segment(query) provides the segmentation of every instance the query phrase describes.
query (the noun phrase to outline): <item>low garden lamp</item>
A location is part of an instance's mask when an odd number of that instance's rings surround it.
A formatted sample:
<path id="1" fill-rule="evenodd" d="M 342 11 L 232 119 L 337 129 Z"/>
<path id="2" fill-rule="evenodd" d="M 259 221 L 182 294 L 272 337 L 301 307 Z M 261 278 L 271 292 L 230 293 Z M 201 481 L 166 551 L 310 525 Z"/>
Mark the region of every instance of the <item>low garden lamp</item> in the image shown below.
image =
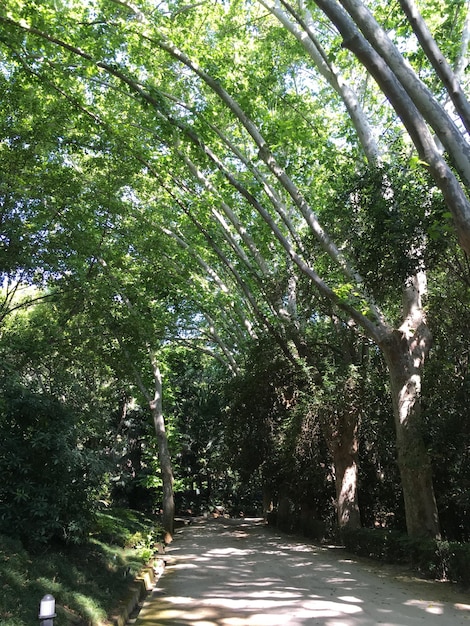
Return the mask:
<path id="1" fill-rule="evenodd" d="M 53 626 L 53 621 L 56 616 L 55 609 L 55 599 L 52 595 L 48 594 L 42 598 L 40 603 L 39 618 L 40 622 L 40 626 Z"/>

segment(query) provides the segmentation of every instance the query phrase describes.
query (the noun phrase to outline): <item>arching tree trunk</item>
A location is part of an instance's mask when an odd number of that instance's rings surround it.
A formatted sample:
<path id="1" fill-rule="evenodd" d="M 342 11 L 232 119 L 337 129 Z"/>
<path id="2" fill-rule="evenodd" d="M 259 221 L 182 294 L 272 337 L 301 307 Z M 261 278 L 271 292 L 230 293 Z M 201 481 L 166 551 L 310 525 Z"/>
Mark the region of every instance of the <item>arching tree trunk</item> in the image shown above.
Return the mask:
<path id="1" fill-rule="evenodd" d="M 356 308 L 338 295 L 309 262 L 309 256 L 303 256 L 302 245 L 294 246 L 284 235 L 285 217 L 279 224 L 265 208 L 237 179 L 238 172 L 227 167 L 186 122 L 184 114 L 179 118 L 162 113 L 161 94 L 150 85 L 148 89 L 139 81 L 132 79 L 133 70 L 120 70 L 118 66 L 99 57 L 95 59 L 91 53 L 39 30 L 0 16 L 0 20 L 10 28 L 14 27 L 61 47 L 95 68 L 122 82 L 177 131 L 186 142 L 189 138 L 206 155 L 234 189 L 257 210 L 287 253 L 321 294 L 349 315 L 381 348 L 389 365 L 395 415 L 399 463 L 402 476 L 409 534 L 438 534 L 437 514 L 433 493 L 429 461 L 422 438 L 419 398 L 420 376 L 429 345 L 429 334 L 424 323 L 407 320 L 398 330 L 391 331 L 371 299 L 367 316 L 362 311 L 362 306 Z M 419 153 L 441 191 L 454 217 L 462 247 L 470 253 L 470 202 L 457 178 L 437 149 L 432 136 L 414 101 L 381 55 L 377 53 L 359 33 L 354 23 L 340 8 L 339 4 L 330 0 L 316 0 L 316 4 L 322 8 L 343 35 L 345 46 L 352 50 L 376 80 L 402 120 Z M 240 105 L 223 87 L 223 82 L 204 71 L 200 65 L 155 31 L 152 42 L 184 65 L 204 82 L 243 126 L 254 142 L 246 155 L 257 153 L 266 166 L 266 170 L 291 199 L 293 205 L 305 220 L 319 244 L 341 271 L 347 282 L 357 286 L 358 293 L 363 291 L 363 281 L 339 246 L 329 237 L 298 187 L 275 157 L 276 150 L 272 150 L 259 129 Z M 170 536 L 173 530 L 172 472 L 161 407 L 161 396 L 156 385 L 156 397 L 148 403 L 154 416 L 164 483 L 164 522 Z M 235 283 L 254 313 L 275 334 L 276 330 L 243 280 L 237 274 Z M 468 146 L 457 138 L 453 144 L 455 153 L 449 152 L 462 171 L 462 176 L 470 181 Z M 343 477 L 350 480 L 351 459 L 345 459 Z M 276 197 L 266 188 L 273 206 L 277 203 Z M 414 96 L 418 106 L 423 107 L 423 100 Z M 446 125 L 436 124 L 441 131 L 447 130 Z M 219 260 L 229 266 L 221 254 Z M 99 120 L 99 110 L 93 116 Z M 145 15 L 138 19 L 145 23 Z"/>

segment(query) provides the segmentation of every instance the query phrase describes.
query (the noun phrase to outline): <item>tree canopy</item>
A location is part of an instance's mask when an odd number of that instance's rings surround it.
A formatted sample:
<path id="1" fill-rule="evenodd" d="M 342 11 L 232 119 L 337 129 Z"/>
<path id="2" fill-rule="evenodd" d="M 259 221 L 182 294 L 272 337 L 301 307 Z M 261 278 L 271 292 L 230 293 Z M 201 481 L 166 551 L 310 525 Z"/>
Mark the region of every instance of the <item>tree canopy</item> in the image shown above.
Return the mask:
<path id="1" fill-rule="evenodd" d="M 319 516 L 332 516 L 327 501 L 334 497 L 339 527 L 385 522 L 403 491 L 404 510 L 395 514 L 411 535 L 439 536 L 443 494 L 432 483 L 437 441 L 457 428 L 467 433 L 468 339 L 446 343 L 444 336 L 461 333 L 468 310 L 470 234 L 470 114 L 465 92 L 469 18 L 469 2 L 395 2 L 343 0 L 194 3 L 113 0 L 22 2 L 6 0 L 0 10 L 0 82 L 3 98 L 0 141 L 2 226 L 0 245 L 2 348 L 8 354 L 3 373 L 36 394 L 51 393 L 67 406 L 91 402 L 71 390 L 96 372 L 98 415 L 109 414 L 109 389 L 119 412 L 133 399 L 153 413 L 168 515 L 174 478 L 168 455 L 173 452 L 177 480 L 189 503 L 197 484 L 209 494 L 215 473 L 237 486 L 235 473 L 258 478 L 267 502 L 275 495 L 282 510 L 288 501 Z M 451 380 L 457 399 L 445 409 L 436 386 Z M 361 510 L 360 486 L 366 475 L 378 494 Z M 458 450 L 451 461 L 468 480 L 468 451 Z M 207 478 L 191 482 L 182 464 L 185 458 Z M 204 400 L 184 398 L 186 388 L 208 389 Z M 326 495 L 313 505 L 313 492 L 321 487 Z M 205 412 L 210 439 L 200 434 Z M 455 511 L 466 501 L 459 486 Z M 396 450 L 399 479 L 389 450 Z M 170 412 L 164 426 L 165 392 Z M 148 432 L 138 445 L 148 446 Z M 207 395 L 219 395 L 215 406 Z"/>

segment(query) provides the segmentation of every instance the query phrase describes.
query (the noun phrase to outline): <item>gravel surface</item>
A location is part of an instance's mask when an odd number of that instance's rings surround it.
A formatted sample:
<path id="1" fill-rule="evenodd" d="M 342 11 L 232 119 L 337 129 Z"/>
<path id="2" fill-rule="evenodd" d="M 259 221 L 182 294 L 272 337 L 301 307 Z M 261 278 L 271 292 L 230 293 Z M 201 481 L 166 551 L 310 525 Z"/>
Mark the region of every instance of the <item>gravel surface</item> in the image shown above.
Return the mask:
<path id="1" fill-rule="evenodd" d="M 135 622 L 136 626 L 274 626 L 282 625 L 353 626 L 438 626 L 470 626 L 470 596 L 458 593 L 446 583 L 422 581 L 397 568 L 358 560 L 340 548 L 319 546 L 301 538 L 283 534 L 265 526 L 261 519 L 198 519 L 177 533 L 173 542 L 167 549 L 167 567 L 156 588 L 147 599 Z"/>

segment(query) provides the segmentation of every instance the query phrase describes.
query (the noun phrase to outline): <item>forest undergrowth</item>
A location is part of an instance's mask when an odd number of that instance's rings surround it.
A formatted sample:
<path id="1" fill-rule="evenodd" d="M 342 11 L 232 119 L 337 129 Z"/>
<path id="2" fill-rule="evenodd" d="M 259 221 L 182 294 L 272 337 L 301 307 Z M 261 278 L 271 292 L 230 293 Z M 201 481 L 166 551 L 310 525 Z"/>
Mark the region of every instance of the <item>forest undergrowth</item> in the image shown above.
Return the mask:
<path id="1" fill-rule="evenodd" d="M 42 549 L 26 549 L 20 541 L 6 536 L 0 536 L 0 623 L 4 626 L 29 626 L 38 622 L 39 605 L 42 597 L 47 594 L 52 594 L 56 601 L 57 623 L 61 626 L 104 626 L 132 583 L 136 575 L 151 558 L 161 534 L 161 529 L 155 521 L 138 512 L 120 509 L 102 511 L 98 516 L 95 530 L 86 542 L 78 545 L 56 545 Z"/>

